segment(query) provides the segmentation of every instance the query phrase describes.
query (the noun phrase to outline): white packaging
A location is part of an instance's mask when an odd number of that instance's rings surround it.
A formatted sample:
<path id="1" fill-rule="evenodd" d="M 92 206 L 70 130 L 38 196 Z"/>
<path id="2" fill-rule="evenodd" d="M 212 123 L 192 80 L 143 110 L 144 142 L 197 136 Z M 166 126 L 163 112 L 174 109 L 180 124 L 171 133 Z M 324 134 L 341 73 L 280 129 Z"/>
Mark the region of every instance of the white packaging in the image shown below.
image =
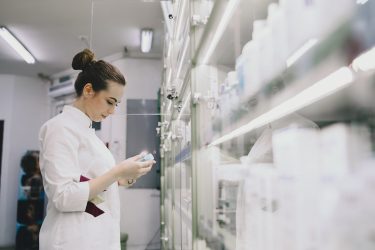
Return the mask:
<path id="1" fill-rule="evenodd" d="M 275 169 L 272 164 L 259 164 L 250 167 L 251 175 L 253 175 L 255 180 L 255 187 L 258 199 L 256 208 L 259 219 L 255 218 L 247 218 L 250 220 L 258 220 L 257 228 L 256 230 L 258 233 L 258 249 L 271 250 L 276 249 L 277 245 L 276 244 L 277 223 L 276 219 L 277 205 L 277 197 L 276 190 L 278 189 L 277 184 L 277 174 Z"/>
<path id="2" fill-rule="evenodd" d="M 274 72 L 273 67 L 273 62 L 272 58 L 273 54 L 271 31 L 270 27 L 267 24 L 266 20 L 255 20 L 254 23 L 253 36 L 253 40 L 257 41 L 258 45 L 259 54 L 258 55 L 258 62 L 260 65 L 259 70 L 260 82 L 261 86 L 267 84 L 275 75 L 272 73 Z"/>
<path id="3" fill-rule="evenodd" d="M 237 202 L 236 219 L 237 222 L 236 227 L 236 250 L 260 249 L 260 228 L 261 218 L 259 210 L 260 205 L 259 200 L 257 189 L 257 180 L 255 175 L 250 174 L 250 170 L 247 170 L 247 174 L 244 174 L 244 179 L 240 181 L 239 190 L 237 198 Z"/>
<path id="4" fill-rule="evenodd" d="M 280 5 L 284 12 L 285 13 L 287 30 L 287 35 L 288 49 L 287 56 L 292 55 L 303 43 L 303 39 L 301 35 L 301 29 L 306 28 L 301 24 L 303 17 L 301 19 L 301 13 L 303 9 L 303 0 L 280 0 Z"/>
<path id="5" fill-rule="evenodd" d="M 352 0 L 332 0 L 328 1 L 324 0 L 315 0 L 317 3 L 317 14 L 319 30 L 321 36 L 325 36 L 329 34 L 336 29 L 346 21 L 350 19 L 354 13 L 356 8 L 356 1 Z"/>
<path id="6" fill-rule="evenodd" d="M 326 231 L 327 233 L 322 250 L 352 250 L 354 249 L 369 250 L 375 249 L 374 233 L 375 229 L 375 203 L 373 198 L 375 194 L 375 171 L 374 166 L 375 162 L 374 159 L 367 164 L 367 166 L 361 166 L 356 172 L 344 179 L 340 186 L 340 196 L 331 218 L 325 221 Z"/>
<path id="7" fill-rule="evenodd" d="M 238 87 L 239 82 L 238 80 L 236 71 L 229 71 L 227 75 L 228 86 L 230 90 L 229 93 L 229 117 L 231 118 L 235 118 L 233 115 L 238 108 L 240 99 L 239 97 L 239 93 L 240 89 Z"/>
<path id="8" fill-rule="evenodd" d="M 343 124 L 335 124 L 324 129 L 321 133 L 322 163 L 321 173 L 325 176 L 340 177 L 347 175 L 352 171 L 354 166 L 358 165 L 361 161 L 366 160 L 370 157 L 371 151 L 370 132 L 366 126 L 356 125 L 351 126 Z"/>
<path id="9" fill-rule="evenodd" d="M 271 3 L 268 8 L 268 13 L 267 22 L 270 28 L 271 32 L 271 42 L 272 52 L 273 70 L 272 74 L 276 76 L 281 74 L 281 73 L 286 67 L 287 53 L 288 49 L 287 40 L 287 35 L 286 18 L 283 9 L 279 7 L 277 3 Z"/>
<path id="10" fill-rule="evenodd" d="M 280 202 L 279 219 L 279 230 L 277 246 L 279 250 L 288 250 L 317 249 L 318 241 L 318 228 L 317 195 L 319 156 L 319 131 L 314 129 L 296 128 L 289 128 L 274 132 L 272 140 L 273 146 L 274 163 L 279 173 L 279 198 Z"/>
<path id="11" fill-rule="evenodd" d="M 334 215 L 338 211 L 336 211 L 340 195 L 339 187 L 344 185 L 345 179 L 352 175 L 364 161 L 370 157 L 371 153 L 371 149 L 370 134 L 367 127 L 355 125 L 356 126 L 350 126 L 343 124 L 335 124 L 324 129 L 321 133 L 321 154 L 322 162 L 320 170 L 320 188 L 319 205 L 320 223 L 321 227 L 320 231 L 320 235 L 322 246 L 322 250 L 325 245 L 327 235 L 331 229 L 324 226 Z"/>
<path id="12" fill-rule="evenodd" d="M 243 49 L 244 65 L 244 93 L 243 97 L 245 100 L 252 96 L 259 90 L 261 86 L 260 73 L 259 56 L 258 41 L 253 39 L 245 45 Z"/>
<path id="13" fill-rule="evenodd" d="M 228 85 L 231 87 L 233 87 L 237 85 L 238 85 L 239 82 L 237 76 L 237 72 L 235 71 L 230 71 L 229 73 L 228 71 L 227 77 L 228 81 Z"/>
<path id="14" fill-rule="evenodd" d="M 236 70 L 239 87 L 239 88 L 242 94 L 245 88 L 245 67 L 244 69 L 245 63 L 245 58 L 244 54 L 241 54 L 236 60 L 236 64 L 235 68 Z"/>

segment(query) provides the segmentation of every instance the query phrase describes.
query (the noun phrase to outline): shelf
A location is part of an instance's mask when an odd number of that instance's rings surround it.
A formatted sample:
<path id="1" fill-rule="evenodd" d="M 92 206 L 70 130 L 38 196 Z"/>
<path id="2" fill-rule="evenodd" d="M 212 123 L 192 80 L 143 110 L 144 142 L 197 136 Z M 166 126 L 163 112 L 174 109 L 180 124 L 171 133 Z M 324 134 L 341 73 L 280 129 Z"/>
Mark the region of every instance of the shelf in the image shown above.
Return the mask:
<path id="1" fill-rule="evenodd" d="M 193 64 L 219 64 L 229 66 L 233 68 L 237 57 L 239 56 L 244 45 L 251 39 L 252 27 L 253 20 L 264 19 L 266 16 L 268 4 L 277 1 L 268 0 L 260 1 L 238 0 L 216 0 L 210 16 L 197 49 L 193 57 Z"/>
<path id="2" fill-rule="evenodd" d="M 226 138 L 235 138 L 227 134 L 237 134 L 237 129 L 243 130 L 243 126 L 247 127 L 247 132 L 254 130 L 278 119 L 274 118 L 270 120 L 262 120 L 270 112 L 276 112 L 284 102 L 288 102 L 300 93 L 309 88 L 340 68 L 351 63 L 354 57 L 359 55 L 362 51 L 351 51 L 350 56 L 346 50 L 352 44 L 352 39 L 354 32 L 352 28 L 348 23 L 345 23 L 308 51 L 297 61 L 280 75 L 265 85 L 254 95 L 239 102 L 238 106 L 232 108 L 231 117 L 217 118 L 214 126 L 216 131 L 213 137 L 216 138 L 226 136 L 218 141 L 208 138 L 205 143 L 210 144 L 215 144 Z M 326 101 L 329 108 L 323 109 L 316 104 L 307 103 L 292 112 L 300 111 L 304 109 L 302 114 L 315 121 L 331 119 L 343 119 L 343 115 L 349 116 L 350 114 L 347 109 L 342 111 L 343 107 L 336 107 L 335 102 Z M 364 77 L 357 73 L 353 82 L 357 82 Z M 370 49 L 369 45 L 363 47 L 365 49 Z M 347 106 L 355 104 L 349 102 Z M 257 123 L 261 117 L 261 124 Z M 222 130 L 222 124 L 226 124 Z M 312 111 L 318 107 L 316 112 Z M 340 99 L 341 102 L 347 99 Z M 375 41 L 370 42 L 375 44 Z M 322 95 L 327 95 L 323 92 Z M 330 80 L 328 79 L 328 85 Z"/>
<path id="3" fill-rule="evenodd" d="M 192 214 L 187 211 L 186 209 L 182 208 L 182 207 L 179 203 L 175 203 L 176 208 L 179 213 L 181 216 L 182 220 L 185 224 L 191 231 L 192 228 Z"/>
<path id="4" fill-rule="evenodd" d="M 189 120 L 187 119 L 181 119 L 180 113 L 181 114 L 190 114 L 190 108 L 191 96 L 189 82 L 190 84 L 190 68 L 187 73 L 183 83 L 181 87 L 181 89 L 177 99 L 172 101 L 172 106 L 170 111 L 166 110 L 170 115 L 169 114 L 168 124 L 166 128 L 167 131 L 170 130 L 171 126 L 173 120 L 179 119 L 184 120 Z M 177 107 L 174 106 L 176 105 Z"/>
<path id="5" fill-rule="evenodd" d="M 343 120 L 347 118 L 357 117 L 364 112 L 375 115 L 375 102 L 372 94 L 375 90 L 374 79 L 375 81 L 375 72 L 361 73 L 356 74 L 347 67 L 343 67 L 331 74 L 326 78 L 303 90 L 284 102 L 253 119 L 249 122 L 228 132 L 223 136 L 211 142 L 209 146 L 219 145 L 224 142 L 245 134 L 249 133 L 268 124 L 272 123 L 291 114 L 297 112 L 314 121 L 335 120 Z"/>
<path id="6" fill-rule="evenodd" d="M 175 157 L 175 163 L 184 162 L 186 160 L 190 159 L 191 157 L 191 144 L 189 143 L 186 147 L 182 149 L 180 153 L 178 153 Z"/>

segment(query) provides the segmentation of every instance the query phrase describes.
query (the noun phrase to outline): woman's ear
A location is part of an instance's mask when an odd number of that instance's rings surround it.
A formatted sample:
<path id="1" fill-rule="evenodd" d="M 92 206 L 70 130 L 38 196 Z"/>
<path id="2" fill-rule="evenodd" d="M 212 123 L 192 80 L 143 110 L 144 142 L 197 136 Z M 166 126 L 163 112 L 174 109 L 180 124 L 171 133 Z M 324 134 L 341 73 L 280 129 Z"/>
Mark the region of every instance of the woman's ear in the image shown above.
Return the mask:
<path id="1" fill-rule="evenodd" d="M 83 89 L 83 93 L 84 97 L 92 97 L 94 95 L 94 91 L 91 83 L 86 83 L 86 84 Z"/>

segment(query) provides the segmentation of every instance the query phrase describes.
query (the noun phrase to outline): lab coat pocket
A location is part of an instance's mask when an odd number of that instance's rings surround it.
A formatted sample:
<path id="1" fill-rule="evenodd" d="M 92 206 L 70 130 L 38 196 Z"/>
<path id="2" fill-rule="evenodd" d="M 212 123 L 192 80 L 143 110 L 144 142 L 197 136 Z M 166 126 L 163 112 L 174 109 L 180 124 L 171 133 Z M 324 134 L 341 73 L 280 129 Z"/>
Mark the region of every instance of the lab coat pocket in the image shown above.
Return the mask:
<path id="1" fill-rule="evenodd" d="M 83 241 L 85 240 L 86 230 L 85 223 L 86 217 L 84 212 L 69 212 L 61 214 L 56 222 L 57 227 L 57 232 L 56 236 L 59 249 L 77 249 L 77 246 L 81 246 Z"/>

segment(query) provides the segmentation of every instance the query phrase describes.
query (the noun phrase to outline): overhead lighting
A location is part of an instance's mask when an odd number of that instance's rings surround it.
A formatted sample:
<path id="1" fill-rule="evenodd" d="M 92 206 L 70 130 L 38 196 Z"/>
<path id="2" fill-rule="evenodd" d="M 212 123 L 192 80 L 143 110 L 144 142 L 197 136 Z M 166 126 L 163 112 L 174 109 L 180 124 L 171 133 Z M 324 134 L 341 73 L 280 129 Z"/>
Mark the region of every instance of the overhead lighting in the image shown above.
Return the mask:
<path id="1" fill-rule="evenodd" d="M 375 68 L 375 47 L 373 47 L 373 48 L 354 59 L 352 65 L 353 69 L 358 72 L 359 71 L 365 71 L 374 70 Z"/>
<path id="2" fill-rule="evenodd" d="M 152 45 L 153 34 L 153 30 L 151 29 L 142 29 L 141 32 L 141 51 L 144 53 L 149 53 L 151 49 Z"/>
<path id="3" fill-rule="evenodd" d="M 215 146 L 256 129 L 293 113 L 309 105 L 334 93 L 352 83 L 354 78 L 353 72 L 347 67 L 342 67 L 298 94 L 267 112 L 259 116 L 243 126 L 212 142 L 209 146 Z"/>
<path id="4" fill-rule="evenodd" d="M 308 41 L 300 48 L 288 58 L 286 63 L 288 68 L 291 66 L 301 57 L 308 51 L 317 44 L 318 40 L 319 39 L 311 39 Z"/>
<path id="5" fill-rule="evenodd" d="M 32 55 L 17 39 L 6 27 L 2 26 L 0 28 L 0 36 L 17 52 L 26 62 L 30 64 L 34 64 L 36 60 L 35 59 Z"/>
<path id="6" fill-rule="evenodd" d="M 363 5 L 367 2 L 369 1 L 367 0 L 357 0 L 356 3 L 359 4 Z"/>
<path id="7" fill-rule="evenodd" d="M 216 31 L 213 33 L 214 35 L 210 43 L 210 45 L 208 49 L 207 49 L 202 61 L 202 64 L 207 64 L 210 58 L 225 30 L 228 24 L 228 23 L 232 16 L 234 11 L 236 8 L 239 2 L 239 0 L 229 0 L 229 1 L 222 16 L 219 24 L 217 27 Z"/>

